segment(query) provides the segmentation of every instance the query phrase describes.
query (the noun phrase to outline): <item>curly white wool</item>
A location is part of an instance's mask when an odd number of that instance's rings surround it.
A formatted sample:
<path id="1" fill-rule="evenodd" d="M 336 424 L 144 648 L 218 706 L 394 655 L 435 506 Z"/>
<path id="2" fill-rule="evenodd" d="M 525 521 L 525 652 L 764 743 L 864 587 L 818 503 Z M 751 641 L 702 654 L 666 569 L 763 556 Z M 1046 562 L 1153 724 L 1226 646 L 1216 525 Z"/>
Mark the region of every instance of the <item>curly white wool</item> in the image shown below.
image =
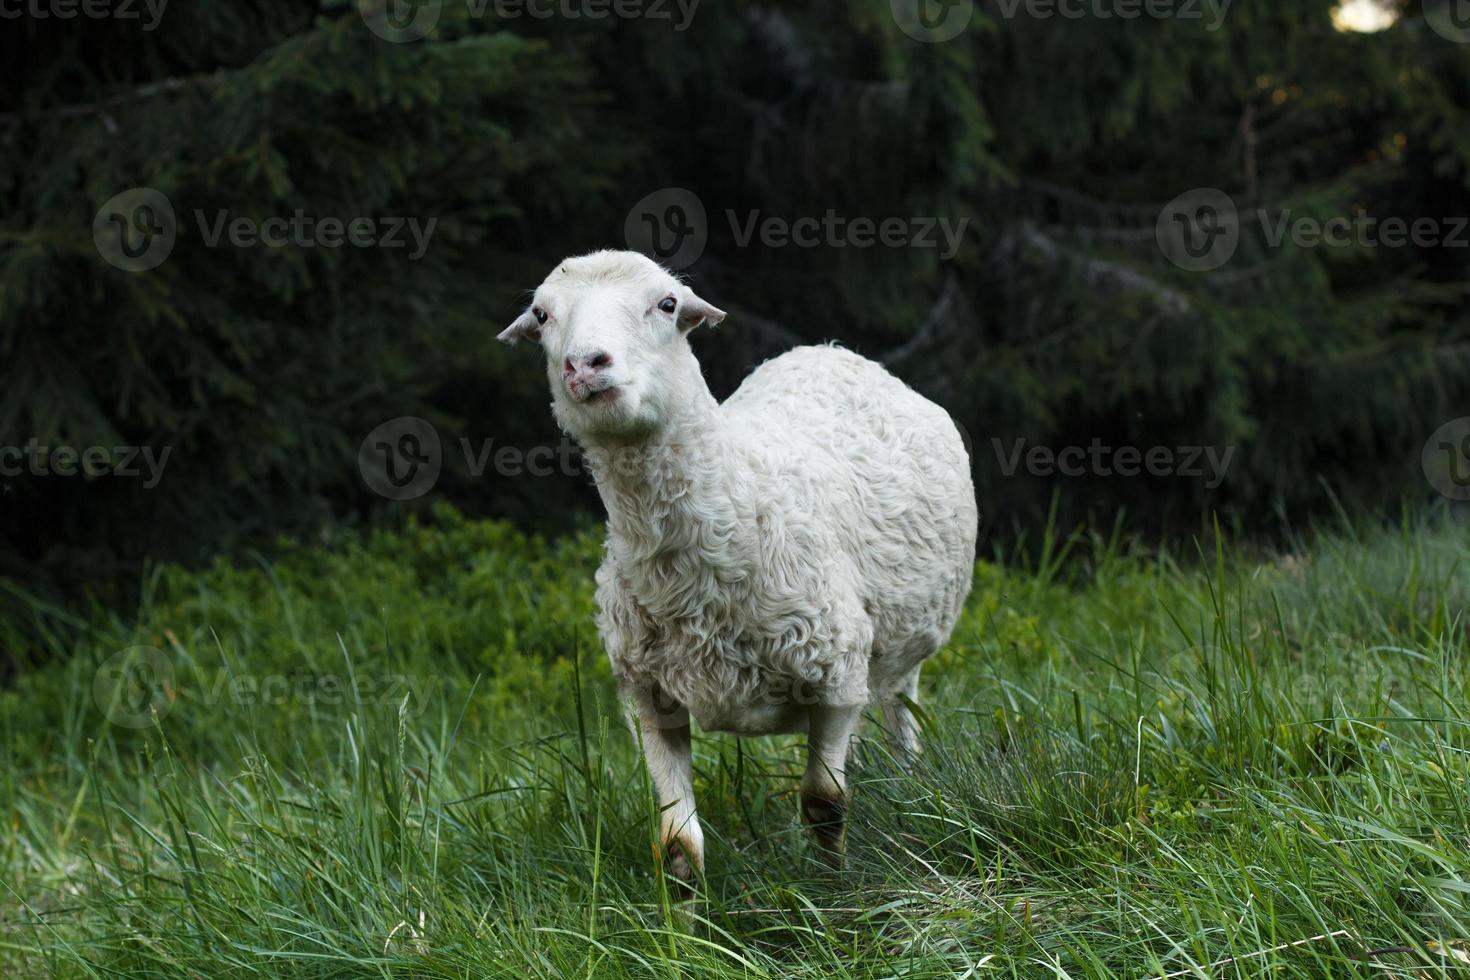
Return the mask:
<path id="1" fill-rule="evenodd" d="M 750 734 L 804 728 L 801 701 L 850 706 L 886 699 L 902 688 L 911 672 L 946 641 L 968 591 L 974 556 L 976 511 L 964 444 L 947 414 L 871 362 L 838 347 L 805 347 L 763 364 L 723 406 L 703 405 L 651 447 L 589 448 L 589 460 L 609 511 L 607 557 L 598 576 L 599 624 L 618 676 L 631 685 L 655 686 L 687 708 L 702 727 Z"/>

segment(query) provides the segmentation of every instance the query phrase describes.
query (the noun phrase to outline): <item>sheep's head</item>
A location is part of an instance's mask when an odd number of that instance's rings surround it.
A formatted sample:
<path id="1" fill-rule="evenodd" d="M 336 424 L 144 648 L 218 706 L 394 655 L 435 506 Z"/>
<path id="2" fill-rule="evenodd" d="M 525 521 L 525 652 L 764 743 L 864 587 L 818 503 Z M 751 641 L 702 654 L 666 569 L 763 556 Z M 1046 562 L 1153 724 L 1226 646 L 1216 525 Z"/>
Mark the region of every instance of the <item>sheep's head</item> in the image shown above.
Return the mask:
<path id="1" fill-rule="evenodd" d="M 652 260 L 636 252 L 603 251 L 562 261 L 537 289 L 529 307 L 497 338 L 509 344 L 523 338 L 539 340 L 545 353 L 555 416 L 565 431 L 584 443 L 637 440 L 662 429 L 690 399 L 708 396 L 686 337 L 700 323 L 718 323 L 725 315 Z"/>

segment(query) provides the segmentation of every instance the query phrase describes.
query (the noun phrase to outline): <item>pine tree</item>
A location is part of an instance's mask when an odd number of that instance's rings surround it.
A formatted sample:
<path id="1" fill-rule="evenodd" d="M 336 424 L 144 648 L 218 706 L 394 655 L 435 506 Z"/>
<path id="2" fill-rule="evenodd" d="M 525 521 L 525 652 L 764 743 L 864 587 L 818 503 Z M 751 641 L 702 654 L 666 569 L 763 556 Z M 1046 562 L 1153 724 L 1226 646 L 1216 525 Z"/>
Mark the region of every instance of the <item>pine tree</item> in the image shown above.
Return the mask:
<path id="1" fill-rule="evenodd" d="M 343 511 L 365 496 L 353 463 L 362 436 L 388 417 L 434 412 L 426 396 L 460 365 L 530 273 L 492 239 L 492 229 L 532 213 L 586 209 L 625 155 L 616 130 L 597 122 L 603 103 L 578 44 L 552 48 L 448 3 L 433 36 L 416 43 L 384 41 L 356 6 L 334 1 L 317 10 L 297 3 L 173 5 L 151 32 L 131 20 L 26 20 L 4 34 L 3 187 L 6 204 L 0 232 L 0 351 L 11 378 L 0 398 L 0 432 L 6 445 L 169 448 L 165 478 L 149 489 L 134 479 L 23 475 L 6 479 L 2 532 L 16 555 L 64 566 L 142 554 L 185 555 Z M 121 260 L 108 221 L 126 221 L 134 248 L 166 238 L 142 238 L 133 224 L 166 225 L 173 245 L 155 269 L 128 272 L 105 259 Z M 242 219 L 289 244 L 231 243 L 230 226 Z M 367 219 L 361 248 L 319 226 L 328 220 Z M 600 130 L 604 149 L 595 159 L 580 153 L 585 133 Z M 403 222 L 416 222 L 427 241 L 415 241 Z"/>
<path id="2" fill-rule="evenodd" d="M 777 5 L 662 7 L 665 16 L 528 15 L 464 0 L 169 5 L 153 30 L 134 20 L 26 18 L 0 35 L 0 359 L 0 445 L 171 447 L 165 478 L 146 490 L 135 480 L 24 475 L 0 479 L 0 533 L 11 569 L 68 568 L 95 579 L 148 555 L 195 557 L 256 539 L 414 507 L 374 496 L 356 468 L 358 445 L 381 421 L 409 414 L 432 420 L 447 446 L 436 492 L 474 510 L 557 528 L 594 500 L 585 481 L 479 474 L 459 450 L 556 443 L 537 354 L 496 346 L 494 332 L 562 255 L 625 244 L 649 195 L 689 192 L 703 212 L 699 256 L 684 269 L 733 316 L 694 340 L 716 393 L 726 393 L 759 361 L 797 343 L 837 340 L 879 360 L 950 409 L 970 434 L 987 527 L 1004 529 L 1040 518 L 1057 491 L 1065 521 L 1129 510 L 1139 526 L 1173 531 L 1218 508 L 1254 526 L 1334 505 L 1430 495 L 1417 465 L 1422 442 L 1443 420 L 1470 413 L 1464 289 L 1470 252 L 1445 245 L 1306 247 L 1273 238 L 1281 220 L 1470 215 L 1470 51 L 1415 5 L 1386 33 L 1362 37 L 1333 30 L 1330 0 L 1288 5 L 1177 6 L 1201 17 L 1042 16 L 1025 0 L 982 0 L 951 38 L 926 36 L 893 0 L 805 0 Z M 1002 465 L 1017 439 L 1042 446 L 1235 447 L 1225 480 L 1038 476 Z M 1238 241 L 1226 262 L 1186 269 L 1166 256 L 1171 201 L 1204 187 L 1222 191 L 1237 214 Z M 324 218 L 433 221 L 426 249 L 319 245 Z M 312 245 L 230 245 L 229 223 L 297 217 L 313 219 Z M 172 210 L 173 247 L 155 268 L 133 272 L 121 246 L 143 248 L 165 209 Z M 767 241 L 762 223 L 830 219 L 811 246 Z M 899 219 L 902 244 L 854 243 L 857 220 Z M 939 223 L 962 231 L 948 248 Z"/>

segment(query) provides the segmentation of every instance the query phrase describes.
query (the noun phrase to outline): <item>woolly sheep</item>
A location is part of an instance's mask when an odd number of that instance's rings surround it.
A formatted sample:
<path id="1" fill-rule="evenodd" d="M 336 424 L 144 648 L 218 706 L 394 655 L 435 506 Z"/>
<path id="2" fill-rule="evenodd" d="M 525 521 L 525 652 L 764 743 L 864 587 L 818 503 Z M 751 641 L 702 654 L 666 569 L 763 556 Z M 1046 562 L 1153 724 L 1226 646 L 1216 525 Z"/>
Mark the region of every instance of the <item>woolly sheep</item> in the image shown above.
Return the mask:
<path id="1" fill-rule="evenodd" d="M 810 753 L 800 789 L 803 818 L 829 856 L 840 861 L 845 829 L 845 773 L 849 743 L 866 705 L 879 704 L 891 750 L 905 766 L 918 750 L 918 727 L 908 704 L 917 700 L 920 665 L 946 642 L 971 585 L 977 516 L 967 451 L 949 415 L 869 360 L 836 346 L 799 347 L 762 364 L 723 405 L 712 397 L 686 337 L 692 329 L 726 316 L 658 264 L 635 252 L 602 251 L 565 260 L 542 282 L 529 306 L 498 339 L 538 338 L 546 355 L 554 417 L 583 448 L 609 516 L 604 560 L 597 574 L 598 626 L 661 803 L 661 832 L 669 870 L 686 882 L 704 865 L 704 844 L 692 789 L 690 715 L 702 728 L 748 735 L 806 731 Z"/>

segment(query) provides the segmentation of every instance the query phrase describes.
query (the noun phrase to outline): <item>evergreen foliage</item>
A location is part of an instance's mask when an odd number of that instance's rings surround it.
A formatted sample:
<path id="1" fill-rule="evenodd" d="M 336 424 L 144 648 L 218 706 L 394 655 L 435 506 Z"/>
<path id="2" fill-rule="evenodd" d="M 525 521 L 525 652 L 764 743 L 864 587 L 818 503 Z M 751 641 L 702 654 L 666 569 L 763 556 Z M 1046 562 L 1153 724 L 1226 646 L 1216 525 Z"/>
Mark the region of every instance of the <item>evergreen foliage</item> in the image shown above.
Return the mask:
<path id="1" fill-rule="evenodd" d="M 490 339 L 555 259 L 622 242 L 630 207 L 659 188 L 688 187 L 707 210 L 707 245 L 689 271 L 734 316 L 696 343 L 718 394 L 727 393 L 756 362 L 796 343 L 835 339 L 879 359 L 952 410 L 971 435 L 985 522 L 1002 530 L 1029 523 L 1056 491 L 1066 521 L 1130 510 L 1138 527 L 1177 531 L 1213 508 L 1259 528 L 1274 509 L 1295 518 L 1336 498 L 1369 506 L 1428 493 L 1417 459 L 1430 431 L 1470 409 L 1465 248 L 1274 246 L 1265 234 L 1281 216 L 1470 216 L 1470 50 L 1437 34 L 1414 8 L 1381 35 L 1334 31 L 1328 2 L 1230 5 L 1219 25 L 1203 18 L 1029 17 L 1026 4 L 984 2 L 953 41 L 921 44 L 898 28 L 889 0 L 807 0 L 782 5 L 661 7 L 668 17 L 504 16 L 506 8 L 446 0 L 427 38 L 391 44 L 372 30 L 377 0 L 168 5 L 159 21 L 25 16 L 0 35 L 0 445 L 172 447 L 164 478 L 146 490 L 139 480 L 22 475 L 2 480 L 0 550 L 12 575 L 62 570 L 99 580 L 149 554 L 190 560 L 273 532 L 416 508 L 434 497 L 546 527 L 594 505 L 585 480 L 475 474 L 459 447 L 556 445 L 536 356 Z M 1236 447 L 1226 479 L 1027 476 L 999 465 L 1018 438 L 1030 446 Z M 223 211 L 231 218 L 402 218 L 435 223 L 427 248 L 238 247 L 206 241 Z M 443 435 L 445 471 L 429 499 L 389 504 L 368 490 L 356 465 L 359 444 L 379 423 L 406 414 L 429 418 Z M 967 220 L 959 247 L 766 247 L 751 222 L 831 213 L 846 218 Z M 1241 245 L 1221 269 L 1191 273 L 1167 262 L 1155 235 L 1164 202 L 1199 186 L 1224 190 L 1240 209 Z M 136 186 L 160 191 L 176 211 L 177 243 L 157 269 L 129 273 L 102 260 L 91 231 L 103 202 Z"/>

